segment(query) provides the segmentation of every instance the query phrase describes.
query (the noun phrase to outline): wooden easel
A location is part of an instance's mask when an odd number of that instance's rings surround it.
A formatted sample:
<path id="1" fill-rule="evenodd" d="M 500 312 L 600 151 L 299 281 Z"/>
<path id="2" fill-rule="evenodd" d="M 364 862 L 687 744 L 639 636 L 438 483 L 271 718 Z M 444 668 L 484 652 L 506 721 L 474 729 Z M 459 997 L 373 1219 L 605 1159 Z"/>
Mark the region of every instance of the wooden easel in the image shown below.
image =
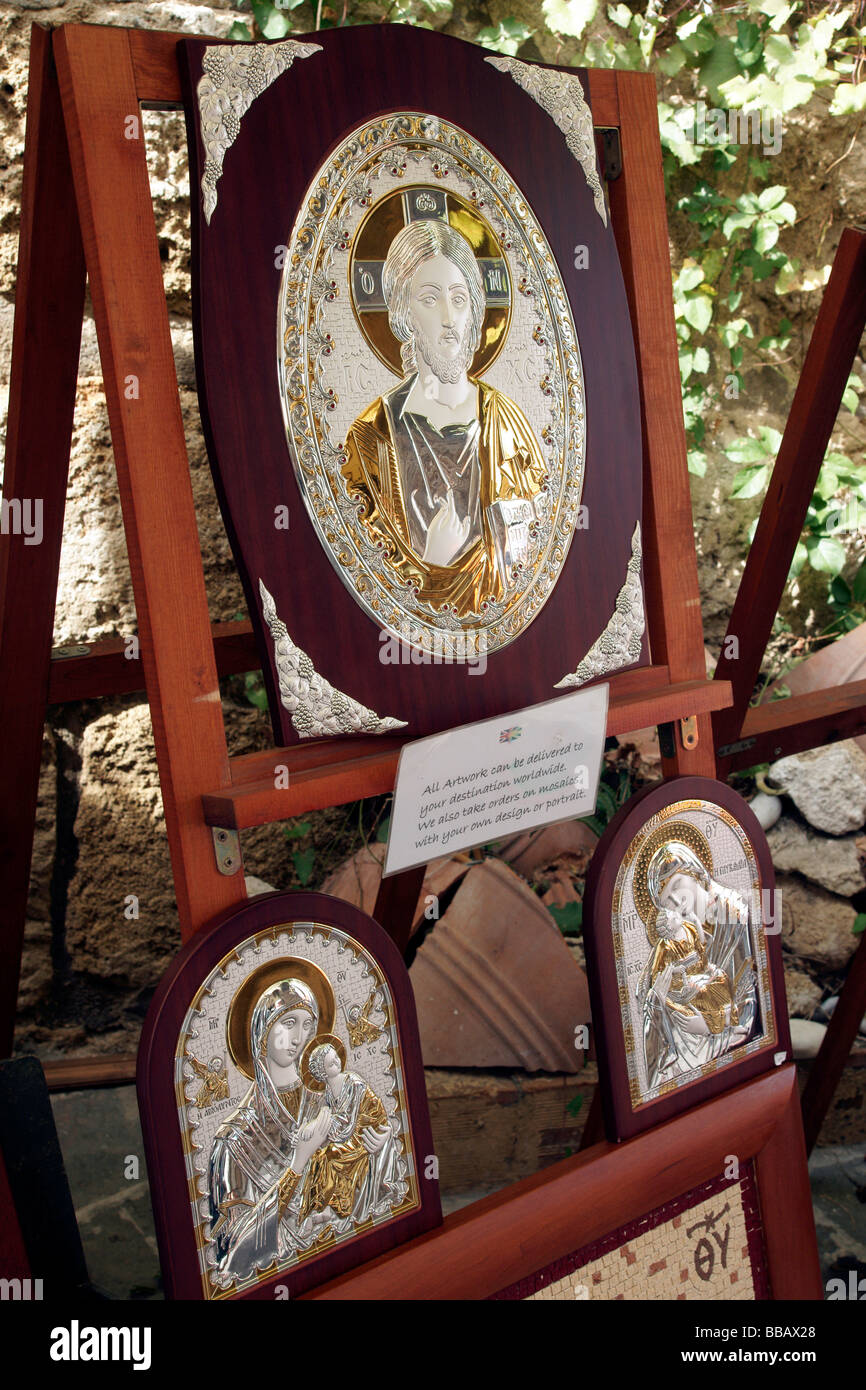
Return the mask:
<path id="1" fill-rule="evenodd" d="M 713 721 L 719 775 L 862 733 L 866 727 L 866 681 L 858 681 L 750 707 L 750 702 L 812 496 L 866 324 L 866 232 L 847 228 L 842 234 L 737 595 L 715 676 L 733 687 L 734 704 L 715 713 Z M 813 1147 L 866 1010 L 866 936 L 853 959 L 822 1046 L 812 1066 L 802 1099 L 807 1152 Z"/>
<path id="2" fill-rule="evenodd" d="M 144 683 L 150 704 L 182 936 L 186 939 L 221 910 L 246 896 L 238 853 L 231 873 L 219 871 L 213 830 L 236 831 L 392 789 L 400 738 L 321 742 L 229 759 L 219 700 L 218 675 L 258 665 L 243 625 L 210 626 L 143 140 L 125 138 L 126 119 L 142 107 L 170 109 L 182 103 L 174 47 L 180 35 L 70 24 L 53 32 L 33 29 L 24 190 L 4 495 L 44 500 L 44 542 L 28 548 L 19 535 L 0 536 L 0 715 L 7 785 L 0 812 L 0 869 L 4 884 L 0 946 L 0 1051 L 11 1047 L 46 702 L 135 688 L 117 642 L 96 644 L 86 656 L 52 661 L 51 644 L 86 274 L 94 308 L 138 619 Z M 612 736 L 650 725 L 660 726 L 664 773 L 716 774 L 710 713 L 731 703 L 727 681 L 707 681 L 679 380 L 654 79 L 646 75 L 597 70 L 589 75 L 595 126 L 619 132 L 623 172 L 609 186 L 612 217 L 629 299 L 641 387 L 645 491 L 645 590 L 653 665 L 611 678 L 608 732 Z M 415 872 L 385 882 L 374 914 L 404 946 L 420 882 Z M 65 1068 L 65 1084 L 123 1079 L 130 1070 L 117 1058 Z M 289 788 L 275 789 L 273 770 L 277 763 L 289 766 Z M 139 378 L 138 399 L 126 399 L 123 382 L 131 372 Z"/>

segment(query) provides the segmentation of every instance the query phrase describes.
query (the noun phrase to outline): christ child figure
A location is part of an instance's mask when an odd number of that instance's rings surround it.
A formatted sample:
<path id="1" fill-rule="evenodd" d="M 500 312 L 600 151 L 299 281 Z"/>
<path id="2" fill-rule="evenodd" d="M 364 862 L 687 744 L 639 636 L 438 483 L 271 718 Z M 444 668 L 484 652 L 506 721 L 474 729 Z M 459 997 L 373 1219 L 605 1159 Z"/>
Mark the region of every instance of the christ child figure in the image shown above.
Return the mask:
<path id="1" fill-rule="evenodd" d="M 376 1208 L 390 1185 L 394 1140 L 383 1102 L 358 1074 L 344 1069 L 343 1061 L 333 1043 L 325 1042 L 313 1048 L 307 1057 L 307 1069 L 312 1080 L 324 1084 L 323 1105 L 332 1116 L 325 1140 L 309 1161 L 304 1176 L 299 1215 L 301 1221 L 308 1219 L 314 1227 L 330 1221 L 363 1220 Z"/>

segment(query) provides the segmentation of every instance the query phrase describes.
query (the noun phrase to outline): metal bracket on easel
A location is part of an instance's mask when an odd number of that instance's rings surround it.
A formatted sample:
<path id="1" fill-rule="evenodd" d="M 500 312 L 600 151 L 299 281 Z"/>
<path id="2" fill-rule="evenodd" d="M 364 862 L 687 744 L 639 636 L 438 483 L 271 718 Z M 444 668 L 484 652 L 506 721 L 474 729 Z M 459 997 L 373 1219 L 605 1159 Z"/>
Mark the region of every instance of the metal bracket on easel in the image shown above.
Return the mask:
<path id="1" fill-rule="evenodd" d="M 241 866 L 241 859 L 239 835 L 237 830 L 213 826 L 212 831 L 217 868 L 221 874 L 228 876 L 235 874 Z"/>
<path id="2" fill-rule="evenodd" d="M 691 751 L 697 747 L 699 739 L 697 724 L 697 716 L 692 715 L 679 720 L 680 740 L 684 750 Z M 673 722 L 666 722 L 658 725 L 659 746 L 662 757 L 668 759 L 676 757 L 675 726 Z"/>
<path id="3" fill-rule="evenodd" d="M 687 751 L 693 751 L 697 746 L 699 739 L 697 724 L 697 717 L 693 715 L 680 719 L 680 735 L 683 748 Z"/>
<path id="4" fill-rule="evenodd" d="M 597 131 L 601 139 L 602 169 L 604 180 L 609 183 L 620 177 L 622 173 L 622 159 L 620 135 L 619 129 L 615 127 L 602 127 Z"/>

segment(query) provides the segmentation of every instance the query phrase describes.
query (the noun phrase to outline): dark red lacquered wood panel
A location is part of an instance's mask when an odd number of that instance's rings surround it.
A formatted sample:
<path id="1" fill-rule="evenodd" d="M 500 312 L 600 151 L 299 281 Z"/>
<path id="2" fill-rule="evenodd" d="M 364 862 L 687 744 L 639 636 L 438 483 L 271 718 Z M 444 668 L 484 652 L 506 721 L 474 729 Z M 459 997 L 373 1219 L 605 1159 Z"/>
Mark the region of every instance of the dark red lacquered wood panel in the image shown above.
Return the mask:
<path id="1" fill-rule="evenodd" d="M 295 741 L 295 731 L 275 695 L 270 636 L 262 629 L 257 580 L 264 577 L 293 639 L 331 683 L 379 713 L 406 719 L 410 737 L 554 697 L 554 685 L 582 659 L 609 619 L 625 577 L 634 525 L 641 515 L 641 426 L 633 337 L 612 226 L 602 224 L 582 171 L 555 122 L 513 80 L 486 62 L 486 51 L 464 42 L 403 25 L 328 31 L 311 37 L 324 51 L 299 60 L 253 102 L 225 159 L 212 221 L 204 223 L 200 191 L 202 151 L 193 104 L 206 43 L 194 39 L 179 44 L 192 151 L 194 293 L 199 385 L 208 444 L 226 522 L 258 638 L 279 743 Z M 295 482 L 279 400 L 275 340 L 280 271 L 274 249 L 288 244 L 300 203 L 325 157 L 349 132 L 377 114 L 399 109 L 422 110 L 460 125 L 494 154 L 530 201 L 556 257 L 572 305 L 582 356 L 586 392 L 587 452 L 583 500 L 590 526 L 576 532 L 554 593 L 529 627 L 510 646 L 488 656 L 485 675 L 471 674 L 465 665 L 382 665 L 379 630 L 340 581 L 314 530 Z M 274 508 L 289 504 L 289 534 L 274 531 Z M 589 268 L 575 268 L 577 245 L 587 246 Z"/>
<path id="2" fill-rule="evenodd" d="M 424 1178 L 425 1159 L 433 1150 L 413 992 L 402 956 L 384 929 L 368 915 L 347 902 L 318 892 L 269 893 L 226 911 L 185 946 L 163 978 L 146 1018 L 138 1057 L 137 1090 L 162 1271 L 168 1298 L 202 1299 L 202 1286 L 190 1209 L 190 1200 L 175 1093 L 175 1055 L 179 1034 L 191 1002 L 208 974 L 234 947 L 258 932 L 296 922 L 315 922 L 344 931 L 370 953 L 377 962 L 391 989 L 402 1055 L 403 1081 L 413 1150 L 418 1168 L 419 1208 L 340 1245 L 320 1258 L 306 1258 L 237 1296 L 244 1299 L 274 1299 L 274 1285 L 286 1284 L 292 1297 L 394 1247 L 442 1222 L 437 1180 Z"/>

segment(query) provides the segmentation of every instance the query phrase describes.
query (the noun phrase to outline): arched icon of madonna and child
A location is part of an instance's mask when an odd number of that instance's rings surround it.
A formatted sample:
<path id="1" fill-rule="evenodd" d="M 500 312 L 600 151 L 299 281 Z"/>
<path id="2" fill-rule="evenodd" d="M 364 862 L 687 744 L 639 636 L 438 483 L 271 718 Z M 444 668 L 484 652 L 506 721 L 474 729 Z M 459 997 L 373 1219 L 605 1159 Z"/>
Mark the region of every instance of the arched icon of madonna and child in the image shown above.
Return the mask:
<path id="1" fill-rule="evenodd" d="M 252 1083 L 238 1106 L 215 1132 L 207 1166 L 209 1234 L 214 1256 L 212 1279 L 225 1289 L 322 1242 L 353 1233 L 358 1225 L 386 1217 L 400 1206 L 408 1188 L 397 1119 L 390 1120 L 381 1096 L 348 1064 L 345 1044 L 332 1032 L 336 1009 L 333 989 L 327 975 L 311 961 L 290 957 L 253 972 L 234 995 L 226 1021 L 227 1040 L 235 1065 Z"/>
<path id="2" fill-rule="evenodd" d="M 680 1080 L 749 1041 L 759 1029 L 757 983 L 749 908 L 744 895 L 716 881 L 712 875 L 712 859 L 705 836 L 687 821 L 657 827 L 648 837 L 637 856 L 634 883 L 635 904 L 644 923 L 651 950 L 635 988 L 642 1029 L 642 1048 L 649 1088 Z"/>
<path id="3" fill-rule="evenodd" d="M 547 467 L 532 427 L 516 402 L 476 374 L 492 357 L 488 344 L 490 303 L 511 293 L 505 260 L 484 261 L 473 246 L 479 219 L 456 213 L 467 235 L 444 216 L 420 216 L 416 213 L 392 238 L 382 262 L 365 264 L 356 259 L 355 274 L 374 288 L 371 297 L 400 353 L 401 379 L 364 409 L 348 430 L 342 471 L 349 495 L 363 500 L 362 517 L 372 539 L 383 547 L 391 565 L 418 586 L 418 597 L 440 608 L 445 604 L 461 617 L 507 598 L 531 553 L 531 527 L 542 515 Z M 437 208 L 444 195 L 421 190 L 416 201 Z M 497 352 L 507 336 L 507 323 L 497 325 Z M 370 312 L 357 314 L 366 332 Z"/>

